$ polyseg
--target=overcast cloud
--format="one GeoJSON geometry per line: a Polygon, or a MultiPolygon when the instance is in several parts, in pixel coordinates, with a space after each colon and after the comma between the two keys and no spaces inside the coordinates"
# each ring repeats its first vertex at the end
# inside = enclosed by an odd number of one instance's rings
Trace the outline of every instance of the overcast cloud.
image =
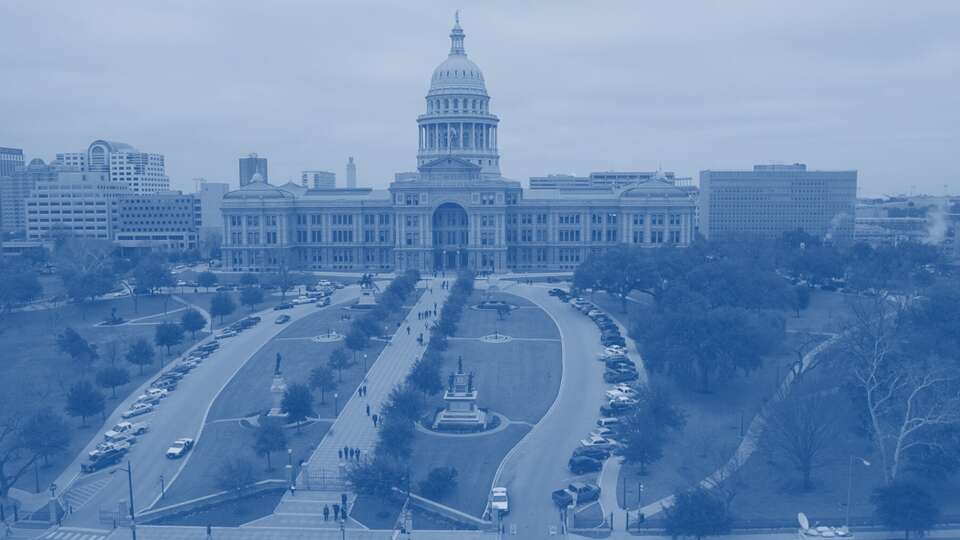
{"type": "Polygon", "coordinates": [[[663,169],[694,177],[704,168],[748,168],[755,163],[802,161],[812,168],[858,169],[863,194],[921,191],[938,194],[960,191],[960,1],[644,2],[396,1],[166,1],[134,2],[3,0],[0,11],[0,146],[23,147],[28,158],[52,159],[57,151],[83,151],[95,138],[113,139],[164,155],[174,188],[190,190],[194,176],[237,183],[237,157],[252,151],[268,158],[272,183],[297,178],[301,169],[332,169],[342,183],[347,155],[356,156],[361,184],[384,188],[398,171],[414,170],[417,139],[415,119],[422,111],[431,72],[447,55],[454,9],[461,8],[468,54],[484,71],[493,112],[501,117],[500,148],[503,175],[520,180],[547,173],[663,169]]]}

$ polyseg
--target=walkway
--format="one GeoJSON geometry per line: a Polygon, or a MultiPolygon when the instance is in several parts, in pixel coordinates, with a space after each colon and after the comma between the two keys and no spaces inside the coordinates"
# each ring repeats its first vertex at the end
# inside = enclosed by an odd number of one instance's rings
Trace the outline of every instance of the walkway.
{"type": "Polygon", "coordinates": [[[302,467],[296,481],[300,494],[286,493],[272,516],[250,523],[251,527],[303,526],[304,522],[322,515],[323,506],[339,500],[340,494],[349,491],[345,475],[351,463],[337,455],[344,447],[359,448],[363,458],[370,456],[376,443],[376,430],[366,411],[369,404],[371,415],[380,413],[381,407],[395,386],[402,382],[425,349],[416,339],[422,332],[424,344],[429,340],[429,332],[426,327],[433,324],[436,318],[425,321],[417,319],[417,313],[443,305],[450,291],[439,288],[439,281],[425,280],[418,285],[426,289],[388,344],[371,367],[366,377],[367,395],[361,399],[355,391],[346,401],[336,420],[309,459],[302,467]],[[307,495],[304,491],[321,493],[307,495]]]}

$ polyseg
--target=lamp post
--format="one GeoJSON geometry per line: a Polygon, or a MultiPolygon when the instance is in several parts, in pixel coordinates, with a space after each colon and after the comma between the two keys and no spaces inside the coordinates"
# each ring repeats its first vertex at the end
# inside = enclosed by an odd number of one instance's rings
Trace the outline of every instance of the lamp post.
{"type": "Polygon", "coordinates": [[[160,485],[161,493],[160,495],[161,499],[164,498],[165,492],[165,486],[164,477],[162,473],[160,476],[160,485]]]}
{"type": "Polygon", "coordinates": [[[848,478],[847,501],[846,505],[845,526],[849,529],[850,513],[852,490],[853,468],[855,458],[865,467],[868,467],[872,464],[867,460],[861,457],[850,455],[849,457],[848,478]]]}
{"type": "Polygon", "coordinates": [[[342,517],[340,521],[339,527],[341,534],[341,540],[345,540],[345,518],[342,517]]]}
{"type": "Polygon", "coordinates": [[[135,520],[134,499],[132,483],[132,466],[129,460],[126,468],[116,469],[118,470],[127,472],[128,482],[129,508],[131,533],[133,540],[137,539],[136,525],[135,520]]]}
{"type": "Polygon", "coordinates": [[[338,404],[338,399],[339,395],[336,391],[333,396],[334,397],[335,413],[335,417],[337,417],[339,413],[338,404]]]}
{"type": "MultiPolygon", "coordinates": [[[[362,358],[363,356],[363,369],[365,373],[367,369],[367,353],[363,353],[362,358]]],[[[386,329],[384,335],[387,335],[386,329]]]]}

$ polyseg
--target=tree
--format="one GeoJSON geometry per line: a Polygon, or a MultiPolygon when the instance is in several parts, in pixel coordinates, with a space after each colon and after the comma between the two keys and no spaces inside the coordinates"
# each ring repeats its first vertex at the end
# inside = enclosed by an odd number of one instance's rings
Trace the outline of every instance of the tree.
{"type": "Polygon", "coordinates": [[[116,399],[116,387],[126,385],[129,381],[129,374],[127,370],[123,368],[112,366],[108,366],[99,370],[96,375],[96,381],[98,385],[104,388],[110,388],[112,392],[112,398],[116,399]]]}
{"type": "Polygon", "coordinates": [[[805,492],[811,489],[811,478],[814,470],[826,464],[835,445],[839,431],[836,411],[840,406],[835,399],[817,395],[803,396],[793,395],[774,405],[765,419],[764,429],[760,441],[760,446],[777,466],[777,470],[782,470],[783,464],[792,467],[802,475],[802,488],[805,492]]]}
{"type": "Polygon", "coordinates": [[[70,429],[66,422],[61,415],[54,413],[50,407],[45,407],[28,416],[21,433],[22,443],[28,452],[42,459],[45,465],[51,456],[52,457],[66,450],[69,444],[71,436],[70,429]]]}
{"type": "Polygon", "coordinates": [[[331,369],[335,369],[338,374],[338,381],[342,382],[342,370],[351,367],[350,357],[342,347],[339,347],[332,351],[328,360],[328,365],[331,369]]]}
{"type": "Polygon", "coordinates": [[[157,257],[150,256],[143,259],[137,266],[134,271],[134,275],[138,287],[145,289],[153,293],[159,288],[172,286],[176,283],[168,267],[157,257]]]}
{"type": "Polygon", "coordinates": [[[393,488],[402,485],[403,481],[407,477],[405,473],[405,466],[395,459],[376,452],[373,460],[355,466],[348,469],[348,477],[351,484],[358,493],[366,495],[373,495],[385,499],[393,495],[393,488]]]}
{"type": "Polygon", "coordinates": [[[67,413],[71,416],[80,416],[82,420],[81,426],[86,427],[86,418],[95,414],[104,412],[105,400],[103,394],[96,390],[89,381],[82,380],[72,385],[68,393],[66,409],[67,413]]]}
{"type": "Polygon", "coordinates": [[[369,335],[355,327],[351,327],[345,338],[345,343],[347,347],[354,351],[360,351],[365,349],[369,344],[369,335]]]}
{"type": "Polygon", "coordinates": [[[255,306],[263,302],[264,298],[263,290],[258,288],[249,287],[243,289],[240,294],[240,302],[241,304],[249,307],[251,312],[254,310],[255,306]]]}
{"type": "Polygon", "coordinates": [[[197,278],[197,282],[199,286],[206,288],[208,290],[214,286],[218,283],[218,279],[216,275],[212,272],[208,271],[204,271],[199,274],[197,278]]]}
{"type": "Polygon", "coordinates": [[[61,276],[62,281],[68,297],[75,302],[80,303],[93,300],[111,291],[114,286],[115,280],[114,275],[106,268],[85,271],[66,270],[61,276]]]}
{"type": "Polygon", "coordinates": [[[722,535],[728,533],[731,526],[732,518],[724,501],[709,491],[701,487],[688,491],[675,493],[673,505],[664,508],[666,533],[674,538],[681,537],[692,537],[698,540],[708,536],[722,535]]]}
{"type": "Polygon", "coordinates": [[[196,332],[202,330],[206,327],[207,322],[204,316],[196,309],[189,308],[182,313],[180,325],[183,329],[190,332],[192,337],[196,338],[196,332]]]}
{"type": "Polygon", "coordinates": [[[334,377],[332,369],[324,364],[311,370],[309,383],[311,388],[321,391],[321,404],[325,403],[325,392],[334,391],[337,387],[337,381],[334,377]]]}
{"type": "Polygon", "coordinates": [[[210,317],[219,317],[222,325],[224,316],[229,315],[235,311],[236,306],[230,295],[221,292],[215,295],[211,298],[210,317]]]}
{"type": "Polygon", "coordinates": [[[255,432],[255,441],[254,445],[255,451],[258,456],[265,456],[267,461],[267,471],[272,470],[271,457],[272,452],[284,450],[287,446],[287,440],[282,428],[277,422],[263,420],[259,425],[255,432]]]}
{"type": "Polygon", "coordinates": [[[254,274],[248,273],[243,273],[240,277],[239,281],[241,286],[246,287],[251,287],[255,286],[259,284],[258,278],[254,274]]]}
{"type": "Polygon", "coordinates": [[[182,343],[184,336],[184,329],[179,324],[166,322],[156,327],[154,341],[158,347],[166,347],[166,353],[169,357],[171,347],[182,343]]]}
{"type": "Polygon", "coordinates": [[[155,351],[151,344],[144,338],[139,338],[130,345],[126,354],[127,361],[131,363],[139,366],[140,375],[143,375],[143,366],[152,364],[155,355],[155,351]]]}
{"type": "Polygon", "coordinates": [[[416,361],[408,377],[409,382],[426,396],[436,394],[444,389],[444,385],[441,376],[439,362],[433,358],[429,358],[425,355],[416,361]]]}
{"type": "Polygon", "coordinates": [[[242,495],[245,490],[256,482],[254,467],[250,460],[242,457],[227,457],[216,470],[215,477],[217,486],[225,491],[234,491],[238,496],[242,495]]]}
{"type": "Polygon", "coordinates": [[[99,358],[96,345],[90,343],[76,332],[73,328],[67,327],[56,339],[58,349],[71,357],[76,367],[83,369],[88,367],[99,358]]]}
{"type": "Polygon", "coordinates": [[[42,294],[42,287],[35,272],[26,268],[19,269],[4,269],[3,278],[0,282],[0,309],[7,314],[16,306],[30,302],[42,294]]]}
{"type": "Polygon", "coordinates": [[[811,296],[809,287],[805,285],[800,285],[794,287],[790,293],[789,298],[790,305],[795,312],[795,316],[799,318],[801,311],[806,309],[809,305],[811,296]]]}
{"type": "Polygon", "coordinates": [[[670,295],[679,293],[678,304],[656,313],[647,313],[633,321],[633,334],[640,337],[641,351],[650,369],[656,372],[664,372],[681,381],[690,384],[699,384],[699,391],[709,392],[712,380],[733,377],[739,372],[750,373],[761,365],[763,357],[776,349],[781,343],[785,335],[783,318],[772,314],[760,314],[744,308],[723,306],[711,310],[691,292],[678,287],[664,293],[670,299],[670,295]],[[685,298],[681,297],[686,294],[693,294],[685,298]]]}
{"type": "Polygon", "coordinates": [[[440,501],[456,489],[458,472],[456,468],[452,467],[437,467],[431,469],[428,474],[427,478],[419,483],[419,489],[422,495],[430,499],[440,501]]]}
{"type": "Polygon", "coordinates": [[[313,397],[309,389],[306,385],[299,383],[290,384],[284,394],[281,404],[281,408],[283,413],[287,414],[289,420],[296,422],[297,429],[299,434],[301,422],[313,413],[313,397]]]}
{"type": "Polygon", "coordinates": [[[624,418],[617,430],[619,440],[621,444],[617,451],[618,455],[622,456],[625,462],[639,465],[639,475],[646,475],[648,466],[654,463],[663,457],[663,449],[666,439],[663,427],[657,424],[652,414],[646,411],[639,411],[624,418]]]}
{"type": "Polygon", "coordinates": [[[936,524],[940,511],[934,498],[925,490],[917,485],[904,482],[897,482],[876,489],[871,497],[871,501],[875,506],[875,512],[877,516],[884,524],[892,529],[905,531],[905,539],[910,539],[910,533],[914,532],[921,536],[936,524]]]}

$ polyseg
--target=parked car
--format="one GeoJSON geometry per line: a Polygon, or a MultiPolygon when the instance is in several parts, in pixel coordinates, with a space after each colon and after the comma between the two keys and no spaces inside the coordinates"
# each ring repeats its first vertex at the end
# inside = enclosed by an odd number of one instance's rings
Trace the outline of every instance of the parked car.
{"type": "Polygon", "coordinates": [[[307,296],[300,296],[296,298],[294,298],[291,302],[292,304],[297,305],[301,305],[310,303],[314,302],[312,301],[314,300],[307,296]]]}
{"type": "Polygon", "coordinates": [[[200,346],[196,349],[201,350],[210,351],[210,352],[214,351],[220,347],[219,343],[215,341],[211,341],[200,346]]]}
{"type": "Polygon", "coordinates": [[[110,438],[118,436],[122,434],[136,435],[140,435],[147,432],[149,429],[149,424],[145,422],[138,423],[124,422],[120,422],[104,434],[104,438],[109,440],[110,438]]]}
{"type": "Polygon", "coordinates": [[[195,364],[189,363],[181,363],[175,366],[165,375],[175,374],[185,374],[192,370],[195,366],[195,364]]]}
{"type": "Polygon", "coordinates": [[[138,396],[135,402],[137,404],[143,403],[144,404],[156,405],[160,402],[161,398],[156,395],[142,394],[138,396]]]}
{"type": "Polygon", "coordinates": [[[291,316],[285,314],[278,316],[275,320],[275,324],[282,324],[286,323],[291,320],[291,316]]]}
{"type": "Polygon", "coordinates": [[[618,425],[620,423],[620,419],[617,417],[604,417],[597,420],[597,425],[603,427],[610,427],[618,425]]]}
{"type": "Polygon", "coordinates": [[[575,449],[571,457],[586,457],[597,460],[602,461],[610,457],[610,451],[604,448],[586,447],[581,446],[575,449]]]}
{"type": "Polygon", "coordinates": [[[329,297],[322,297],[317,301],[315,305],[318,307],[325,307],[330,305],[331,301],[329,297]]]}
{"type": "Polygon", "coordinates": [[[568,467],[571,472],[577,475],[600,471],[602,468],[602,461],[585,456],[573,456],[568,462],[568,467]]]}
{"type": "Polygon", "coordinates": [[[128,450],[128,448],[115,448],[104,452],[88,462],[81,464],[81,473],[92,473],[112,465],[119,463],[128,450]]]}
{"type": "Polygon", "coordinates": [[[292,309],[295,305],[289,302],[285,302],[283,303],[278,304],[272,309],[276,311],[292,309]]]}
{"type": "Polygon", "coordinates": [[[105,441],[98,444],[96,446],[92,451],[88,452],[88,459],[95,460],[104,454],[119,449],[128,450],[135,440],[134,437],[123,435],[121,435],[113,441],[105,441]]]}
{"type": "Polygon", "coordinates": [[[601,417],[614,417],[623,416],[628,414],[636,407],[626,405],[619,403],[614,402],[605,404],[600,407],[600,411],[601,417]]]}
{"type": "Polygon", "coordinates": [[[177,385],[177,381],[173,379],[166,378],[158,379],[151,383],[151,388],[162,389],[169,391],[175,390],[177,385]]]}
{"type": "Polygon", "coordinates": [[[612,357],[614,358],[609,358],[604,361],[606,369],[610,369],[615,370],[624,366],[628,366],[635,369],[635,363],[627,357],[612,357]]]}
{"type": "Polygon", "coordinates": [[[175,440],[173,444],[166,452],[166,457],[172,459],[178,459],[187,453],[193,446],[194,442],[192,438],[183,438],[175,440]]]}
{"type": "Polygon", "coordinates": [[[639,378],[639,374],[635,371],[621,371],[607,370],[604,374],[604,381],[608,383],[621,383],[634,381],[639,378]]]}
{"type": "Polygon", "coordinates": [[[213,337],[218,340],[227,338],[234,337],[239,333],[236,329],[232,328],[227,328],[222,331],[213,337]]]}
{"type": "Polygon", "coordinates": [[[568,293],[562,289],[558,288],[553,288],[548,291],[549,296],[558,296],[565,295],[568,293]]]}
{"type": "Polygon", "coordinates": [[[625,346],[626,343],[624,338],[619,335],[614,336],[613,335],[609,336],[602,336],[601,343],[606,346],[612,345],[625,346]]]}
{"type": "Polygon", "coordinates": [[[253,326],[260,323],[262,319],[258,316],[249,316],[240,321],[243,325],[248,327],[253,326]]]}
{"type": "Polygon", "coordinates": [[[600,487],[594,484],[585,482],[573,482],[566,488],[576,497],[576,503],[579,505],[599,499],[601,491],[600,487]]]}
{"type": "Polygon", "coordinates": [[[121,414],[122,418],[126,419],[131,418],[152,412],[154,409],[153,405],[145,403],[135,403],[126,411],[121,414]]]}
{"type": "Polygon", "coordinates": [[[570,506],[574,503],[574,496],[570,492],[565,489],[559,489],[551,492],[551,498],[555,505],[559,507],[564,508],[570,506]]]}
{"type": "Polygon", "coordinates": [[[506,487],[494,487],[491,493],[490,504],[492,511],[498,511],[503,514],[509,513],[509,501],[506,487]]]}

